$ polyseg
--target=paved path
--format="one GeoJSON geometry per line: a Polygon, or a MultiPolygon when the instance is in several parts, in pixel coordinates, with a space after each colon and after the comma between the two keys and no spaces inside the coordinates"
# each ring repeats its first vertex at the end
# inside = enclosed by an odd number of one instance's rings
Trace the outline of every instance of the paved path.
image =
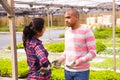
{"type": "MultiPolygon", "coordinates": [[[[64,34],[65,30],[64,28],[60,29],[56,29],[46,30],[46,31],[42,37],[39,38],[42,40],[48,40],[53,39],[53,40],[57,38],[59,38],[60,33],[61,34],[64,34]]],[[[10,33],[8,32],[0,32],[0,49],[6,48],[6,47],[10,45],[10,41],[11,41],[10,37],[10,33]]],[[[22,32],[16,32],[16,40],[17,44],[22,42],[22,32]]]]}

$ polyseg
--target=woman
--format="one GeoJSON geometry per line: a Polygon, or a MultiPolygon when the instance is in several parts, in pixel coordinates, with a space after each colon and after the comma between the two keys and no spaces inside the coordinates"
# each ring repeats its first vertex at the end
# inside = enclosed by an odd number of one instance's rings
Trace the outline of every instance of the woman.
{"type": "Polygon", "coordinates": [[[45,31],[44,22],[45,21],[41,18],[34,18],[29,24],[27,27],[26,25],[23,31],[23,43],[27,57],[27,61],[29,68],[28,80],[50,80],[51,73],[50,69],[50,65],[51,65],[48,59],[48,53],[44,47],[41,40],[37,39],[42,36],[45,31]]]}

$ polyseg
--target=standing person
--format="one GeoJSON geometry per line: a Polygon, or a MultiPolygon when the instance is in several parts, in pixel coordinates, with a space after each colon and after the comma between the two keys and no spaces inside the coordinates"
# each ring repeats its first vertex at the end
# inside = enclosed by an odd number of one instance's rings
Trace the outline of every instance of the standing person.
{"type": "Polygon", "coordinates": [[[24,30],[23,31],[23,43],[27,57],[27,61],[29,68],[28,80],[50,80],[51,73],[50,69],[50,65],[51,65],[48,59],[48,53],[44,47],[41,40],[37,39],[42,36],[45,31],[44,22],[45,21],[41,18],[36,18],[32,19],[32,20],[28,26],[25,26],[24,30]]]}
{"type": "Polygon", "coordinates": [[[54,61],[53,60],[54,66],[54,67],[59,68],[62,62],[64,61],[65,76],[65,80],[88,80],[89,78],[89,71],[90,71],[89,69],[90,65],[89,61],[93,59],[96,55],[96,47],[95,38],[93,33],[90,29],[85,26],[81,25],[79,22],[79,12],[75,9],[70,9],[66,11],[65,16],[65,21],[68,27],[68,28],[65,33],[65,48],[64,52],[60,57],[60,58],[54,61]]]}

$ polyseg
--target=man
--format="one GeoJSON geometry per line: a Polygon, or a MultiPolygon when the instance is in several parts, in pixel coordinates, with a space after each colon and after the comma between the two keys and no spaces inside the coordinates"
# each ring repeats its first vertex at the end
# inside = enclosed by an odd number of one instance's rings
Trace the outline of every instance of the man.
{"type": "Polygon", "coordinates": [[[93,33],[90,29],[85,26],[81,25],[79,22],[79,12],[75,9],[70,9],[66,11],[65,16],[65,21],[67,25],[69,28],[66,30],[65,35],[65,48],[64,52],[60,57],[58,60],[53,61],[54,65],[56,68],[60,67],[61,63],[64,62],[66,63],[64,63],[65,75],[65,79],[68,80],[88,80],[89,78],[89,68],[90,66],[89,61],[91,61],[94,57],[95,59],[96,53],[96,47],[95,38],[93,33]]]}

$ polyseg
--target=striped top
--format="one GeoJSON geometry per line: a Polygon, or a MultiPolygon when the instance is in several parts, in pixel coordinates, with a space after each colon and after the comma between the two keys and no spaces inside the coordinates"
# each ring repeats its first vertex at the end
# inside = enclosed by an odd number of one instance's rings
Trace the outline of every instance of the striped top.
{"type": "Polygon", "coordinates": [[[74,30],[73,30],[70,28],[67,29],[65,33],[65,48],[64,53],[60,56],[60,60],[63,61],[65,60],[65,68],[66,70],[76,72],[80,71],[84,71],[89,70],[90,65],[89,62],[90,61],[96,56],[96,47],[95,38],[93,32],[88,28],[82,25],[80,25],[82,26],[78,28],[74,30]],[[76,61],[78,64],[79,65],[72,67],[74,68],[68,68],[66,65],[69,65],[72,61],[76,61]]]}

